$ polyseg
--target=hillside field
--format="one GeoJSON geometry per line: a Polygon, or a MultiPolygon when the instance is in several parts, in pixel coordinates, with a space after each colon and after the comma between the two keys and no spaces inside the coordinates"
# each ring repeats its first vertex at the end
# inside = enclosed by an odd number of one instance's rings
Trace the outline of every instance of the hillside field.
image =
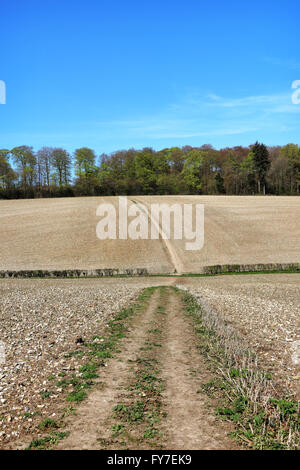
{"type": "Polygon", "coordinates": [[[100,203],[111,203],[118,207],[118,197],[102,197],[22,200],[0,201],[0,270],[73,269],[99,269],[103,268],[124,269],[144,268],[153,273],[191,272],[195,273],[200,272],[203,266],[219,264],[294,263],[300,262],[300,199],[296,197],[180,196],[128,197],[129,204],[141,203],[148,207],[152,203],[204,204],[205,217],[204,222],[204,247],[198,251],[186,251],[185,240],[171,240],[167,242],[162,240],[99,240],[96,235],[96,226],[100,219],[95,213],[100,203]]]}
{"type": "Polygon", "coordinates": [[[145,269],[156,276],[109,277],[88,279],[0,279],[0,339],[5,347],[5,357],[0,364],[0,449],[46,448],[71,449],[204,449],[276,448],[293,449],[300,446],[296,413],[291,416],[292,422],[282,423],[276,397],[288,397],[291,413],[298,408],[300,371],[299,303],[300,273],[269,273],[222,276],[179,276],[185,273],[201,273],[206,266],[221,265],[287,264],[300,262],[300,199],[295,197],[136,196],[128,198],[128,206],[142,207],[145,214],[153,203],[204,204],[204,247],[197,251],[185,250],[186,239],[126,240],[101,240],[95,235],[100,216],[96,214],[99,204],[110,203],[118,210],[118,197],[71,198],[0,201],[0,271],[58,270],[65,276],[64,270],[129,269],[145,269]],[[217,410],[225,410],[239,399],[242,389],[245,407],[237,422],[222,419],[216,415],[217,410]],[[264,418],[257,427],[257,406],[264,418]],[[282,433],[282,425],[289,426],[287,433],[282,433]],[[241,436],[232,439],[234,431],[241,436]],[[163,275],[176,272],[178,276],[163,275]]]}

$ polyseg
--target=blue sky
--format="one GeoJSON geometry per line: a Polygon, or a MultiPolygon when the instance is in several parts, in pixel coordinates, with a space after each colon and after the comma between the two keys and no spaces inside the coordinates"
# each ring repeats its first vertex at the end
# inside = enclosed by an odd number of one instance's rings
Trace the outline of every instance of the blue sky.
{"type": "Polygon", "coordinates": [[[270,145],[292,142],[300,144],[300,105],[292,104],[292,82],[300,79],[299,0],[220,1],[166,0],[137,1],[67,0],[1,0],[0,33],[1,47],[0,80],[5,81],[7,89],[6,105],[0,105],[0,148],[11,148],[18,145],[32,145],[36,150],[42,146],[61,146],[72,152],[78,147],[89,146],[99,154],[125,148],[150,146],[156,149],[172,146],[212,144],[217,148],[238,145],[248,145],[258,140],[270,145]]]}

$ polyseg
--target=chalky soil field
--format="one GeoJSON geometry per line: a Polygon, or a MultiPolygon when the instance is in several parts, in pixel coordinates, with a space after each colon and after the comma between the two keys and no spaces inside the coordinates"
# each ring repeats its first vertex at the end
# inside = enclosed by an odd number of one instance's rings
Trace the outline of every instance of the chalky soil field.
{"type": "MultiPolygon", "coordinates": [[[[174,271],[174,262],[180,262],[182,272],[199,272],[202,266],[214,264],[296,263],[300,261],[299,206],[297,198],[197,198],[206,208],[205,246],[199,253],[185,253],[181,240],[168,245],[161,241],[108,240],[102,245],[95,235],[96,220],[95,211],[101,199],[117,204],[114,198],[79,198],[74,200],[28,201],[0,201],[0,270],[128,268],[144,268],[161,276],[84,279],[0,279],[0,340],[5,344],[6,358],[0,365],[0,449],[228,449],[299,449],[300,309],[300,273],[226,275],[209,277],[163,276],[174,271]]],[[[154,198],[134,197],[133,203],[150,204],[154,198]]],[[[160,198],[170,202],[175,198],[160,198]]],[[[191,198],[182,197],[186,203],[191,198]]]]}
{"type": "Polygon", "coordinates": [[[96,226],[100,219],[96,214],[99,205],[105,203],[113,204],[118,211],[118,197],[108,197],[70,198],[0,201],[0,270],[46,270],[91,269],[108,268],[121,270],[143,268],[150,273],[172,273],[176,270],[185,273],[199,273],[205,265],[276,263],[300,263],[300,209],[299,198],[295,197],[183,196],[136,196],[128,198],[128,205],[140,203],[149,208],[151,203],[182,204],[204,204],[204,247],[198,251],[185,251],[185,240],[170,240],[167,245],[163,240],[119,240],[101,240],[96,237],[96,226]]]}

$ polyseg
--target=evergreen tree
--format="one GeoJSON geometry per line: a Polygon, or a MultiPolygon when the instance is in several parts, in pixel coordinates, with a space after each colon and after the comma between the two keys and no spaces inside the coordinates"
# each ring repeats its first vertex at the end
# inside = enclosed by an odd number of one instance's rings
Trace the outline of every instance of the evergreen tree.
{"type": "Polygon", "coordinates": [[[256,142],[252,147],[252,154],[254,169],[257,175],[258,183],[258,192],[261,193],[261,187],[263,187],[263,195],[267,191],[265,190],[266,182],[266,175],[270,167],[270,162],[268,149],[264,144],[256,142]]]}

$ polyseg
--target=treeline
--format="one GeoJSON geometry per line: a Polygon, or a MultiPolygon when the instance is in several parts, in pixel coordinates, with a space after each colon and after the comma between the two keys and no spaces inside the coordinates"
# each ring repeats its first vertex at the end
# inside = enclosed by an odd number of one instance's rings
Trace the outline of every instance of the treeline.
{"type": "Polygon", "coordinates": [[[24,198],[101,195],[168,194],[222,194],[235,195],[268,194],[285,195],[299,194],[300,184],[300,147],[294,143],[283,146],[267,147],[263,144],[257,142],[249,147],[240,146],[218,150],[209,145],[198,147],[189,146],[168,148],[156,152],[151,148],[122,150],[109,154],[103,154],[98,158],[93,150],[88,148],[77,149],[72,156],[62,148],[43,147],[35,153],[31,146],[19,146],[10,150],[4,149],[0,150],[0,198],[24,198]]]}

